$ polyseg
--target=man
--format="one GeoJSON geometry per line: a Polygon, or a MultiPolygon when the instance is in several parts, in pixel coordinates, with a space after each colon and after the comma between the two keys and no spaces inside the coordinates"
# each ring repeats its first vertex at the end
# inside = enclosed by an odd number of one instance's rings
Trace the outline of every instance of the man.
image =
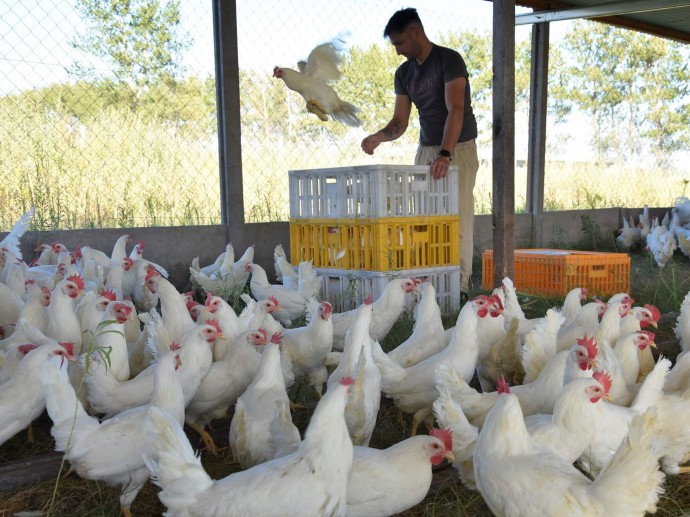
{"type": "Polygon", "coordinates": [[[415,164],[430,164],[430,171],[434,180],[445,177],[451,164],[459,166],[459,184],[461,299],[466,300],[471,284],[473,249],[474,203],[473,190],[477,171],[479,167],[476,147],[477,127],[471,104],[471,92],[466,65],[460,54],[453,50],[433,44],[427,37],[416,9],[407,8],[394,13],[385,28],[384,34],[395,47],[398,55],[402,55],[408,59],[395,72],[395,89],[396,97],[393,117],[383,129],[366,137],[361,144],[363,151],[371,155],[381,143],[398,139],[407,129],[413,102],[418,110],[421,129],[419,146],[415,158],[415,164]]]}

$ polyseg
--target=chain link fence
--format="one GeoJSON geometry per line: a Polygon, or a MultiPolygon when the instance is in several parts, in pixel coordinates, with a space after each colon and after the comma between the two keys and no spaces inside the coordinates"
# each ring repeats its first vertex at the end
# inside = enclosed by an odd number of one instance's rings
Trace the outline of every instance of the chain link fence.
{"type": "MultiPolygon", "coordinates": [[[[0,69],[0,230],[7,230],[29,206],[36,206],[35,229],[57,229],[201,224],[221,223],[215,93],[212,5],[210,0],[123,0],[105,3],[101,0],[7,0],[0,5],[0,29],[3,36],[0,69]]],[[[366,135],[383,127],[393,114],[393,74],[401,59],[382,35],[384,25],[401,4],[387,0],[322,1],[318,3],[283,0],[237,0],[237,12],[245,218],[247,222],[288,220],[288,170],[354,165],[412,162],[418,139],[417,113],[412,112],[410,128],[399,140],[381,145],[373,157],[362,153],[359,143],[366,135]],[[323,122],[307,111],[303,98],[271,75],[275,66],[295,68],[317,44],[335,40],[341,49],[341,80],[333,84],[341,98],[358,106],[362,127],[352,128],[332,120],[323,122]]],[[[586,114],[560,113],[556,104],[549,117],[545,206],[547,210],[620,206],[670,206],[676,196],[687,195],[688,166],[669,166],[651,171],[647,164],[629,165],[595,153],[588,135],[593,124],[586,114]]],[[[467,61],[480,134],[478,140],[481,163],[475,191],[477,213],[491,212],[491,2],[466,0],[461,5],[447,0],[431,0],[418,8],[430,40],[457,49],[467,61]]],[[[525,205],[530,27],[516,27],[516,209],[525,205]]],[[[559,50],[567,24],[552,24],[552,69],[563,69],[568,56],[559,50]]],[[[563,88],[562,77],[551,71],[552,89],[563,88]]]]}
{"type": "Polygon", "coordinates": [[[7,1],[0,3],[2,46],[0,57],[0,181],[0,229],[8,229],[29,206],[36,206],[34,229],[59,229],[201,224],[220,224],[220,199],[211,1],[187,0],[182,2],[73,0],[7,1]]]}

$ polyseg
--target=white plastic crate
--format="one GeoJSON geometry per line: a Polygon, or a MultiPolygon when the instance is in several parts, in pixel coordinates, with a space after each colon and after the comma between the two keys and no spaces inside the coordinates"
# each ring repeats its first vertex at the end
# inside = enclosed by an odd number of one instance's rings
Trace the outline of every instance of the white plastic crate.
{"type": "MultiPolygon", "coordinates": [[[[316,272],[322,279],[321,298],[330,302],[336,312],[340,312],[358,307],[370,294],[376,301],[392,278],[427,278],[434,286],[438,303],[444,313],[451,312],[460,308],[460,266],[421,269],[411,269],[386,272],[364,271],[324,268],[316,268],[316,272]]],[[[406,295],[405,308],[412,313],[418,300],[413,295],[406,295]]]]}
{"type": "Polygon", "coordinates": [[[451,166],[447,177],[435,181],[431,176],[429,166],[387,165],[372,165],[289,171],[290,217],[295,219],[300,218],[379,218],[405,216],[433,216],[458,214],[458,171],[456,166],[451,166]]]}

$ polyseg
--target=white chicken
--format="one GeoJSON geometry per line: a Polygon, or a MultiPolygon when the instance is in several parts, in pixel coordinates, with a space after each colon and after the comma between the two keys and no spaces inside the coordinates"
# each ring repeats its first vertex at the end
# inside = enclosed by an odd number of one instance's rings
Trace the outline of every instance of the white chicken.
{"type": "Polygon", "coordinates": [[[526,427],[530,435],[537,442],[550,448],[569,463],[573,464],[590,444],[596,431],[594,424],[596,420],[594,405],[603,398],[608,398],[607,383],[602,372],[594,372],[593,377],[589,378],[576,379],[564,385],[554,407],[553,414],[538,414],[524,417],[526,427]]]}
{"type": "Polygon", "coordinates": [[[655,218],[650,231],[646,238],[646,249],[652,256],[659,267],[662,269],[671,258],[677,246],[675,235],[665,226],[659,223],[657,218],[655,218]]]}
{"type": "Polygon", "coordinates": [[[617,235],[615,240],[617,245],[625,250],[629,250],[638,246],[642,243],[641,227],[639,225],[635,225],[631,215],[630,218],[630,222],[623,216],[623,227],[617,230],[617,235]]]}
{"type": "Polygon", "coordinates": [[[328,114],[335,120],[350,126],[357,127],[361,125],[361,121],[356,116],[358,109],[353,105],[340,99],[335,91],[328,83],[339,80],[341,76],[338,66],[341,60],[334,42],[320,44],[310,52],[306,62],[302,61],[298,62],[299,71],[288,68],[274,67],[273,76],[283,80],[288,88],[300,94],[307,103],[307,110],[316,115],[323,121],[328,121],[328,114]]]}
{"type": "MultiPolygon", "coordinates": [[[[195,430],[199,433],[205,445],[214,455],[218,453],[218,449],[211,435],[203,428],[214,419],[225,417],[228,409],[249,386],[257,374],[261,359],[261,353],[254,347],[266,345],[269,341],[268,335],[263,328],[258,331],[247,331],[236,337],[231,344],[227,353],[222,360],[214,361],[207,370],[187,408],[185,421],[195,430]]],[[[280,334],[275,334],[270,338],[277,343],[281,340],[280,334]]]]}
{"type": "Polygon", "coordinates": [[[281,244],[278,244],[274,251],[274,265],[277,280],[286,286],[297,289],[299,280],[299,275],[288,261],[284,250],[281,244]]]}
{"type": "Polygon", "coordinates": [[[158,295],[160,303],[160,310],[162,322],[164,329],[159,330],[159,338],[163,344],[162,350],[166,350],[172,342],[179,342],[182,337],[191,329],[196,327],[196,323],[192,319],[180,294],[170,281],[161,276],[159,272],[152,266],[149,266],[147,270],[146,285],[151,292],[158,295]]]}
{"type": "MultiPolygon", "coordinates": [[[[517,385],[512,388],[512,393],[518,397],[524,414],[529,415],[540,413],[551,414],[564,384],[578,377],[591,377],[591,369],[598,350],[592,339],[582,339],[568,351],[560,352],[551,358],[534,382],[521,385],[517,385]]],[[[461,406],[469,422],[478,427],[483,425],[486,416],[498,398],[498,392],[479,393],[467,384],[467,379],[456,373],[456,377],[447,379],[446,384],[453,387],[453,395],[455,399],[461,406]]],[[[446,369],[449,375],[456,372],[452,369],[446,369]]]]}
{"type": "Polygon", "coordinates": [[[332,306],[329,302],[325,301],[318,302],[315,298],[310,298],[307,307],[307,315],[308,323],[305,327],[283,330],[282,354],[289,363],[294,378],[307,376],[311,385],[320,397],[323,390],[323,384],[328,380],[328,374],[325,364],[326,355],[331,352],[333,339],[333,325],[331,320],[332,306]]]}
{"type": "MultiPolygon", "coordinates": [[[[670,363],[667,359],[660,359],[654,369],[647,377],[630,407],[626,407],[604,401],[595,405],[595,419],[593,423],[596,432],[589,446],[585,450],[577,462],[584,471],[596,477],[609,463],[628,432],[630,424],[634,416],[642,414],[652,406],[657,404],[663,395],[663,385],[670,363]]],[[[607,374],[608,380],[602,380],[601,382],[607,383],[606,390],[610,393],[611,381],[607,374]]]]}
{"type": "MultiPolygon", "coordinates": [[[[32,207],[21,216],[13,226],[9,233],[0,241],[0,250],[6,249],[14,254],[18,259],[22,259],[22,254],[20,248],[20,241],[30,224],[35,212],[35,207],[32,207]]],[[[4,264],[0,264],[1,268],[4,264]]]]}
{"type": "Polygon", "coordinates": [[[359,517],[373,517],[398,514],[416,505],[426,497],[432,480],[432,466],[440,464],[444,459],[454,460],[452,449],[452,433],[447,429],[432,429],[429,434],[411,437],[382,450],[359,446],[354,447],[352,468],[349,479],[347,494],[347,514],[359,517]]]}
{"type": "Polygon", "coordinates": [[[81,324],[76,315],[75,307],[73,302],[79,295],[83,294],[84,285],[83,280],[80,276],[75,275],[60,281],[55,287],[52,293],[49,314],[48,323],[45,334],[57,341],[74,343],[75,347],[74,353],[77,355],[81,354],[82,344],[81,324]]]}
{"type": "Polygon", "coordinates": [[[353,444],[367,446],[371,438],[376,422],[380,405],[382,378],[372,356],[372,340],[368,333],[371,319],[372,305],[365,303],[360,306],[352,327],[346,335],[344,351],[336,368],[328,378],[328,387],[341,381],[347,377],[355,378],[355,382],[351,389],[350,398],[345,409],[345,418],[353,444]]]}
{"type": "Polygon", "coordinates": [[[146,429],[149,407],[164,409],[180,424],[184,421],[184,398],[181,386],[175,371],[179,365],[179,354],[167,353],[160,357],[155,367],[153,396],[150,404],[130,409],[102,422],[86,413],[69,382],[65,367],[42,368],[40,380],[45,396],[48,413],[53,423],[51,433],[55,440],[56,451],[65,451],[65,458],[82,479],[101,480],[121,488],[120,505],[123,516],[131,516],[130,506],[149,477],[149,472],[144,462],[144,456],[153,452],[155,436],[146,429]]]}
{"type": "Polygon", "coordinates": [[[450,344],[442,351],[409,368],[403,368],[388,357],[375,342],[373,347],[375,362],[381,372],[383,392],[389,397],[394,399],[395,403],[400,410],[413,414],[412,435],[414,435],[419,424],[425,420],[428,426],[433,416],[432,405],[438,394],[436,389],[434,372],[440,364],[451,364],[467,382],[473,377],[477,358],[477,328],[478,320],[490,314],[494,317],[502,313],[503,307],[499,297],[495,295],[487,296],[481,295],[474,298],[464,305],[460,312],[450,344]]]}
{"type": "Polygon", "coordinates": [[[301,439],[299,431],[292,421],[289,402],[281,369],[280,351],[278,343],[267,343],[263,352],[258,371],[252,382],[237,400],[229,432],[229,443],[234,456],[243,468],[248,468],[294,452],[299,446],[301,439]]]}
{"type": "Polygon", "coordinates": [[[347,399],[348,387],[354,380],[348,378],[342,383],[331,387],[319,402],[312,416],[303,441],[295,452],[218,480],[212,480],[204,470],[199,457],[195,454],[180,425],[161,410],[151,408],[152,431],[157,437],[157,457],[147,457],[146,462],[156,483],[162,488],[159,498],[168,509],[168,515],[202,517],[213,515],[251,515],[274,516],[298,514],[306,517],[345,516],[347,508],[347,486],[352,463],[353,449],[343,414],[347,399]]]}
{"type": "Polygon", "coordinates": [[[478,434],[478,428],[469,422],[464,414],[460,405],[453,399],[451,387],[447,385],[447,379],[459,377],[457,372],[451,373],[447,371],[454,367],[446,365],[439,365],[435,374],[436,387],[439,395],[433,404],[434,415],[440,427],[449,429],[452,434],[452,450],[454,457],[452,461],[453,466],[458,472],[463,485],[472,490],[476,490],[476,485],[474,477],[473,452],[478,434]]]}
{"type": "Polygon", "coordinates": [[[39,345],[31,344],[20,345],[20,352],[25,356],[20,360],[12,377],[7,381],[0,385],[0,444],[4,443],[20,431],[28,427],[45,409],[45,398],[40,386],[39,378],[42,365],[50,360],[51,356],[58,356],[60,360],[73,360],[73,345],[68,343],[59,343],[39,345]]]}
{"type": "Polygon", "coordinates": [[[655,509],[664,477],[658,467],[659,453],[654,450],[656,414],[651,411],[635,419],[627,437],[620,446],[609,466],[593,482],[547,447],[539,444],[528,434],[517,397],[511,394],[501,394],[490,412],[477,440],[474,455],[474,467],[477,486],[489,508],[496,516],[559,515],[579,516],[642,515],[655,509]],[[526,492],[533,495],[525,498],[526,492]]]}
{"type": "Polygon", "coordinates": [[[682,351],[690,351],[690,290],[684,298],[681,304],[679,313],[676,319],[676,324],[674,327],[674,333],[679,342],[680,347],[682,351]]]}
{"type": "Polygon", "coordinates": [[[440,308],[436,300],[435,288],[431,282],[423,282],[420,287],[421,299],[415,310],[415,321],[412,334],[403,342],[388,353],[389,357],[403,367],[410,367],[439,352],[447,345],[440,308]]]}
{"type": "Polygon", "coordinates": [[[297,290],[285,286],[281,284],[270,284],[265,270],[258,264],[249,263],[246,267],[247,271],[251,272],[251,276],[250,287],[252,295],[258,301],[266,299],[270,296],[277,298],[281,310],[272,314],[284,327],[291,327],[293,320],[297,319],[303,315],[306,309],[306,304],[309,298],[318,294],[318,286],[315,290],[314,284],[305,279],[304,283],[300,277],[299,285],[297,290]]]}
{"type": "MultiPolygon", "coordinates": [[[[94,410],[109,417],[121,412],[127,409],[148,404],[151,400],[154,387],[155,364],[150,366],[134,378],[126,381],[119,381],[108,371],[104,368],[95,367],[91,375],[86,377],[88,400],[94,410]]],[[[177,372],[183,391],[186,405],[190,402],[198,389],[202,379],[208,371],[212,362],[211,346],[220,332],[216,322],[209,321],[202,325],[196,326],[188,331],[174,347],[174,351],[179,349],[182,366],[177,372]]],[[[104,360],[98,356],[93,354],[92,362],[100,362],[104,360]]]]}
{"type": "Polygon", "coordinates": [[[236,278],[233,270],[234,262],[234,249],[232,244],[228,243],[221,263],[217,269],[208,275],[198,268],[198,262],[193,264],[189,269],[192,283],[205,291],[210,292],[214,295],[227,300],[231,298],[235,292],[241,290],[245,283],[240,283],[240,279],[236,278]]]}
{"type": "MultiPolygon", "coordinates": [[[[373,303],[372,312],[372,319],[369,332],[372,339],[379,342],[383,340],[400,316],[404,308],[405,298],[407,294],[418,292],[419,280],[414,277],[391,279],[379,296],[373,303]]],[[[352,320],[358,309],[354,309],[345,312],[332,314],[334,333],[333,350],[343,351],[345,333],[351,328],[352,320]]]]}

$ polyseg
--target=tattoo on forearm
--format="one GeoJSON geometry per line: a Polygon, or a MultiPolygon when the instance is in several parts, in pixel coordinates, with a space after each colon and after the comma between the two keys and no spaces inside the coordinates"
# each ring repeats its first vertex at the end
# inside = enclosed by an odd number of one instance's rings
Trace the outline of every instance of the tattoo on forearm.
{"type": "Polygon", "coordinates": [[[382,132],[385,137],[389,139],[395,139],[399,137],[402,133],[402,129],[400,123],[396,121],[392,122],[383,129],[382,132]]]}

